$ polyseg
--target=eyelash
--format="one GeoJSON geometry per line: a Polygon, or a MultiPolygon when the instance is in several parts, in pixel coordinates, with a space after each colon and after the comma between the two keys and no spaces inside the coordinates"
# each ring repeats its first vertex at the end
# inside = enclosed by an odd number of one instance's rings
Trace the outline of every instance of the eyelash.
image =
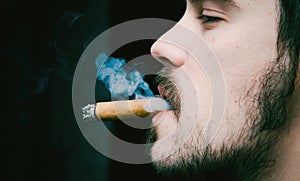
{"type": "Polygon", "coordinates": [[[197,18],[201,20],[203,24],[216,23],[222,21],[222,18],[211,16],[201,15],[197,18]]]}

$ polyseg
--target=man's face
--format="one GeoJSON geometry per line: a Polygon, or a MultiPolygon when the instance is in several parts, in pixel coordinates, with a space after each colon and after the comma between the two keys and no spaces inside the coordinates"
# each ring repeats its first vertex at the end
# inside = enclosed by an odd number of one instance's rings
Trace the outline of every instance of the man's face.
{"type": "Polygon", "coordinates": [[[231,154],[230,150],[246,147],[250,144],[249,137],[253,131],[255,114],[261,114],[257,100],[257,96],[262,91],[259,86],[263,77],[268,71],[270,66],[276,61],[277,21],[277,12],[276,1],[252,0],[238,0],[231,2],[224,0],[199,0],[197,1],[187,1],[186,12],[178,24],[184,26],[199,36],[206,43],[218,60],[220,68],[223,74],[226,89],[224,115],[221,124],[216,132],[207,127],[211,117],[214,98],[212,94],[211,83],[204,70],[189,52],[165,41],[158,40],[152,47],[151,51],[153,56],[166,66],[168,71],[164,72],[168,80],[172,82],[170,86],[165,86],[163,82],[159,87],[161,94],[170,99],[173,104],[178,107],[175,111],[168,111],[159,114],[152,119],[155,126],[156,140],[151,151],[151,155],[159,169],[168,168],[185,163],[193,165],[194,155],[200,158],[209,157],[219,157],[224,154],[231,154]],[[190,135],[187,140],[182,140],[181,134],[172,134],[176,131],[190,135]],[[185,127],[195,121],[197,123],[193,130],[185,129],[185,127]],[[196,100],[198,104],[197,110],[189,104],[196,100]],[[177,150],[177,144],[184,142],[184,146],[177,150]],[[189,81],[185,80],[187,74],[193,80],[189,81]],[[211,141],[206,145],[203,139],[211,141]],[[190,81],[193,85],[191,89],[190,81]]]}

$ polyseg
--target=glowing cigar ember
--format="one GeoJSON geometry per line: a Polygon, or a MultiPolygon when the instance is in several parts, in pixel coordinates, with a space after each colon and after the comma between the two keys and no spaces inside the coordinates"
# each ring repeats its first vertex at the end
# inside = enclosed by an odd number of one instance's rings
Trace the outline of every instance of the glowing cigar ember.
{"type": "Polygon", "coordinates": [[[137,116],[142,118],[150,115],[154,115],[161,111],[167,110],[171,110],[172,109],[170,103],[165,100],[161,98],[149,98],[147,99],[127,100],[123,101],[103,102],[99,102],[95,104],[90,104],[82,108],[83,116],[83,120],[95,121],[98,119],[103,121],[120,119],[124,118],[128,118],[137,116]]]}

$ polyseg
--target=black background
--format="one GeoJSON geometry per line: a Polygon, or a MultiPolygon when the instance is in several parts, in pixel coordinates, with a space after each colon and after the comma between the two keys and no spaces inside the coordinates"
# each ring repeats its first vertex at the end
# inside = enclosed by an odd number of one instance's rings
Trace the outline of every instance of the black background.
{"type": "MultiPolygon", "coordinates": [[[[0,180],[85,180],[90,181],[99,180],[142,180],[163,179],[154,173],[150,165],[134,165],[120,163],[109,159],[99,153],[85,140],[80,131],[75,120],[72,107],[72,78],[78,60],[85,47],[99,34],[110,27],[129,20],[140,18],[163,18],[178,21],[184,12],[185,5],[182,0],[152,0],[148,1],[130,0],[125,1],[119,0],[46,0],[41,1],[33,0],[6,0],[1,2],[1,12],[2,16],[1,27],[1,65],[2,91],[1,125],[2,142],[1,150],[3,151],[2,168],[5,168],[0,180]]],[[[137,50],[145,54],[149,51],[152,41],[143,43],[143,49],[137,50]]],[[[137,137],[133,131],[131,136],[116,123],[116,127],[121,134],[125,131],[129,137],[137,137]]],[[[133,56],[129,53],[123,56],[128,57],[133,56]]]]}

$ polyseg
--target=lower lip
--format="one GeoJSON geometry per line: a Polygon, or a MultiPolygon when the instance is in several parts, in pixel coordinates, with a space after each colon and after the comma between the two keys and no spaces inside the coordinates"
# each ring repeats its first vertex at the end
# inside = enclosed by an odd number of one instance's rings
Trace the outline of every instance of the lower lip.
{"type": "Polygon", "coordinates": [[[171,118],[173,114],[173,111],[171,110],[165,110],[167,111],[162,111],[157,114],[152,118],[152,122],[154,126],[155,126],[159,124],[161,124],[159,123],[167,118],[171,118]]]}

